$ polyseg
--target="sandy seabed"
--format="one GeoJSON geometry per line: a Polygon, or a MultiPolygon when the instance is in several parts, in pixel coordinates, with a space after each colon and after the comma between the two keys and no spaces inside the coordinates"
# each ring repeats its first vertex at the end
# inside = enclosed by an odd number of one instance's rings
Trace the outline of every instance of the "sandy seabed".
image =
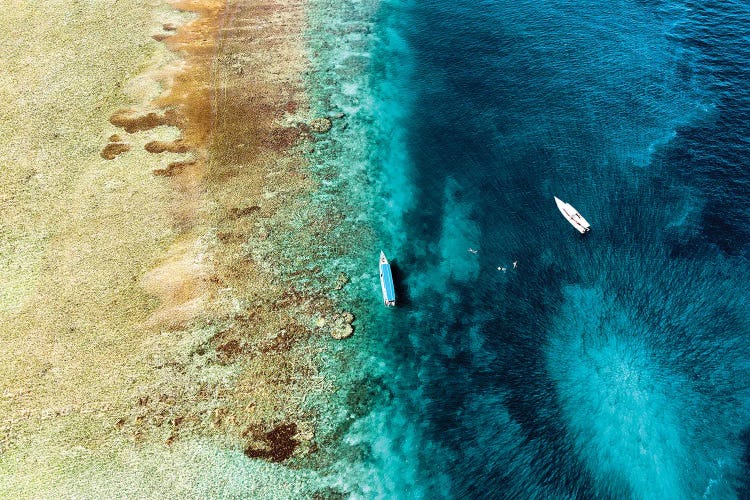
{"type": "MultiPolygon", "coordinates": [[[[311,490],[316,474],[285,464],[303,461],[315,448],[316,418],[333,386],[319,374],[319,355],[335,338],[350,334],[351,315],[338,311],[326,290],[342,289],[348,277],[324,277],[316,270],[298,270],[318,279],[315,291],[296,289],[272,272],[274,250],[265,242],[290,226],[288,208],[314,189],[301,151],[313,137],[316,123],[310,114],[301,78],[308,64],[303,39],[305,16],[303,0],[247,1],[53,1],[33,2],[1,1],[0,88],[0,210],[0,345],[5,355],[0,367],[0,496],[17,498],[238,496],[287,497],[311,490]]],[[[335,216],[299,225],[286,238],[292,246],[327,230],[335,216]]]]}

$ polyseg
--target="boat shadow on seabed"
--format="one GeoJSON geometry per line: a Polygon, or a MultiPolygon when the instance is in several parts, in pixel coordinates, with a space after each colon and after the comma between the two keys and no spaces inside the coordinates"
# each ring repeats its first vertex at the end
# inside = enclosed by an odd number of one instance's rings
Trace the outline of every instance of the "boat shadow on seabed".
{"type": "Polygon", "coordinates": [[[408,286],[405,285],[406,281],[406,277],[404,273],[401,269],[396,260],[390,261],[391,272],[393,276],[394,284],[394,288],[396,296],[396,308],[409,308],[412,304],[408,291],[408,286]]]}

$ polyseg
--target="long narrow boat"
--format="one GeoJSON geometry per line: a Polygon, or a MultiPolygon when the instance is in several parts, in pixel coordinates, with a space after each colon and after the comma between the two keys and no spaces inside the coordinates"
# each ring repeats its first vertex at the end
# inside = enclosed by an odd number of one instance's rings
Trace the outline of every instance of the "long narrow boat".
{"type": "Polygon", "coordinates": [[[554,198],[558,208],[565,218],[582,234],[584,234],[590,231],[590,225],[573,206],[568,203],[564,202],[555,196],[554,198]]]}
{"type": "Polygon", "coordinates": [[[384,253],[381,250],[379,265],[381,286],[384,303],[387,306],[392,307],[396,305],[395,289],[390,265],[384,253]]]}

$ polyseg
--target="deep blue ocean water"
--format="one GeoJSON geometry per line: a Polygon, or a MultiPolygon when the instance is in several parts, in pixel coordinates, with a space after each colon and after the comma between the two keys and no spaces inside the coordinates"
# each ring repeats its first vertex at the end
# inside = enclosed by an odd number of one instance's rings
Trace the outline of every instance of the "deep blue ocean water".
{"type": "Polygon", "coordinates": [[[342,176],[357,179],[355,196],[369,211],[350,216],[352,221],[373,225],[378,248],[371,249],[373,271],[352,279],[361,294],[357,366],[378,382],[372,410],[352,425],[345,444],[362,447],[360,466],[343,489],[364,498],[750,498],[750,308],[748,299],[750,230],[750,6],[742,2],[613,1],[391,0],[346,4],[341,10],[353,25],[368,27],[346,30],[338,65],[355,58],[366,71],[358,80],[343,70],[325,105],[346,111],[351,124],[334,154],[342,176]],[[393,261],[401,307],[388,311],[380,305],[375,265],[381,247],[393,261]],[[555,195],[573,204],[592,224],[592,232],[582,238],[559,214],[552,199],[555,195]]]}

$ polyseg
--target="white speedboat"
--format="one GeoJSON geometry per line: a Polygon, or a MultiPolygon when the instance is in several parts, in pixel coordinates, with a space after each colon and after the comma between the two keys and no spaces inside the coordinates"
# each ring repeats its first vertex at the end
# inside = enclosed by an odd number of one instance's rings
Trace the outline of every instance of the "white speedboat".
{"type": "Polygon", "coordinates": [[[379,264],[380,277],[383,299],[386,306],[392,307],[396,305],[395,289],[390,265],[384,253],[381,250],[379,264]]]}
{"type": "Polygon", "coordinates": [[[584,234],[590,231],[590,225],[573,206],[568,203],[564,202],[555,196],[554,198],[558,208],[565,218],[582,234],[584,234]]]}

